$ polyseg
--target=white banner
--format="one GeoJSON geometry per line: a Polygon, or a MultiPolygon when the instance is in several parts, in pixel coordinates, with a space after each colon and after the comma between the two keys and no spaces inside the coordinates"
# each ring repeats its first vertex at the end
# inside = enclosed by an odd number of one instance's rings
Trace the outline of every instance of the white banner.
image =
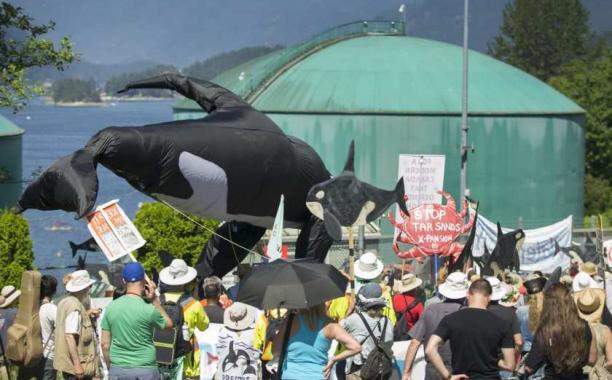
{"type": "MultiPolygon", "coordinates": [[[[521,271],[532,271],[539,270],[545,273],[550,273],[558,266],[565,268],[569,265],[570,261],[568,257],[562,253],[556,254],[555,245],[555,241],[562,247],[568,247],[571,243],[572,231],[572,216],[570,215],[565,219],[551,225],[535,229],[524,230],[525,238],[521,251],[519,253],[521,271]]],[[[473,248],[473,255],[477,257],[481,256],[484,252],[485,243],[490,253],[496,245],[497,237],[497,225],[479,213],[477,221],[475,238],[473,248]]],[[[516,229],[502,227],[503,234],[510,232],[516,229]]]]}
{"type": "Polygon", "coordinates": [[[405,193],[408,197],[407,206],[408,210],[424,203],[431,204],[441,204],[441,196],[436,192],[443,189],[445,161],[445,155],[423,155],[399,154],[398,179],[403,176],[404,182],[405,193]]]}
{"type": "Polygon", "coordinates": [[[284,207],[284,197],[285,196],[281,195],[280,202],[275,219],[269,242],[267,246],[267,255],[270,259],[270,262],[281,258],[282,252],[282,239],[283,229],[284,207]]]}

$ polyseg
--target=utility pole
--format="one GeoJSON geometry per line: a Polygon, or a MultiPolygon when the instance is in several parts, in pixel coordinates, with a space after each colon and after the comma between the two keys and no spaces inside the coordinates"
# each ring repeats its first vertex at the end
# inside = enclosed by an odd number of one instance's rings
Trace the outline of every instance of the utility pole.
{"type": "Polygon", "coordinates": [[[461,141],[460,158],[461,162],[460,181],[460,203],[463,204],[464,197],[469,195],[469,190],[467,187],[467,164],[468,152],[469,150],[467,137],[469,128],[468,123],[468,50],[468,14],[469,0],[464,0],[464,22],[463,45],[463,71],[462,106],[461,135],[461,141]]]}

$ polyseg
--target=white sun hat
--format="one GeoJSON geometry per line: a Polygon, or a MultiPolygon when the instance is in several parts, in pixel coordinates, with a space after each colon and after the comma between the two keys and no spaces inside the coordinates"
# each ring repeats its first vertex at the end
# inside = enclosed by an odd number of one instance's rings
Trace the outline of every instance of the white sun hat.
{"type": "Polygon", "coordinates": [[[586,289],[593,288],[593,289],[602,288],[602,285],[598,284],[588,273],[584,272],[578,272],[574,278],[572,282],[572,288],[573,292],[578,292],[586,289]]]}
{"type": "Polygon", "coordinates": [[[381,260],[379,260],[373,252],[365,252],[355,263],[354,273],[357,278],[368,280],[372,280],[381,275],[384,266],[381,260]]]}
{"type": "Polygon", "coordinates": [[[161,282],[167,285],[174,286],[180,285],[184,285],[189,283],[195,279],[197,275],[197,271],[193,268],[188,266],[184,260],[180,259],[173,259],[170,266],[164,268],[160,271],[159,276],[161,282]]]}
{"type": "Polygon", "coordinates": [[[66,289],[69,293],[73,293],[78,292],[89,287],[95,283],[96,281],[92,279],[89,274],[86,270],[78,270],[70,274],[70,279],[66,285],[66,289]]]}
{"type": "Polygon", "coordinates": [[[491,301],[498,301],[504,298],[506,294],[507,290],[506,284],[502,283],[497,277],[493,277],[489,276],[491,277],[486,277],[486,279],[489,283],[491,285],[492,291],[490,298],[491,301]]]}
{"type": "Polygon", "coordinates": [[[446,298],[451,299],[458,299],[465,298],[469,289],[469,285],[466,274],[461,272],[453,272],[447,277],[445,282],[439,285],[438,290],[440,294],[446,298]]]}

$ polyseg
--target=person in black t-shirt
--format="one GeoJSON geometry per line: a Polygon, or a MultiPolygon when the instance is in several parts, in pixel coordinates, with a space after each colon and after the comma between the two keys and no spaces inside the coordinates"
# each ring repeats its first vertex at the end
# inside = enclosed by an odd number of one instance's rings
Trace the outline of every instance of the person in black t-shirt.
{"type": "Polygon", "coordinates": [[[209,319],[209,323],[223,324],[224,310],[220,305],[220,290],[218,285],[214,284],[209,284],[204,287],[204,292],[206,299],[207,303],[204,309],[209,319]]]}
{"type": "Polygon", "coordinates": [[[485,280],[479,279],[472,283],[468,292],[468,307],[462,309],[443,318],[428,343],[426,349],[426,354],[429,360],[443,378],[455,380],[464,379],[499,379],[499,369],[513,370],[515,364],[513,336],[507,323],[498,317],[486,310],[492,291],[491,285],[485,280]],[[437,348],[446,340],[450,341],[452,356],[452,375],[444,365],[437,348]],[[498,359],[497,353],[501,350],[504,359],[498,359]]]}

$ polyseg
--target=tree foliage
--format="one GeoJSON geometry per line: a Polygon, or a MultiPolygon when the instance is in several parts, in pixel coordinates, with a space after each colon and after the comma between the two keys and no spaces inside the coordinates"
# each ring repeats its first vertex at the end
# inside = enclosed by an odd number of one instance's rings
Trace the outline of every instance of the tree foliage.
{"type": "Polygon", "coordinates": [[[66,37],[62,38],[57,48],[52,41],[42,38],[45,34],[54,29],[55,24],[51,22],[45,25],[36,25],[31,18],[24,14],[20,7],[16,7],[4,1],[0,5],[0,107],[11,107],[15,112],[25,105],[25,101],[33,95],[43,94],[43,87],[28,82],[25,77],[27,68],[51,65],[62,71],[66,65],[74,61],[76,57],[72,49],[72,42],[66,37]]]}
{"type": "Polygon", "coordinates": [[[212,235],[210,231],[214,231],[218,225],[218,221],[208,220],[193,216],[197,222],[207,227],[207,231],[177,213],[167,206],[157,202],[143,204],[136,214],[134,224],[147,242],[137,253],[138,261],[142,263],[148,272],[153,268],[161,269],[162,265],[158,255],[160,251],[166,250],[178,258],[182,258],[190,265],[194,265],[207,241],[212,235]]]}
{"type": "Polygon", "coordinates": [[[277,50],[283,47],[279,45],[270,47],[262,46],[248,47],[216,55],[203,61],[198,61],[184,68],[182,71],[186,76],[209,80],[221,73],[250,60],[277,50]]]}
{"type": "Polygon", "coordinates": [[[12,285],[18,288],[20,287],[21,275],[23,271],[32,269],[33,260],[34,258],[28,223],[22,216],[13,213],[6,210],[0,210],[0,284],[4,285],[12,285]]]}
{"type": "Polygon", "coordinates": [[[559,74],[561,67],[575,59],[583,57],[589,54],[592,37],[588,22],[588,12],[583,6],[580,0],[513,0],[507,4],[503,12],[503,22],[500,29],[500,33],[488,46],[489,54],[529,73],[543,80],[559,74]]]}
{"type": "Polygon", "coordinates": [[[612,50],[606,49],[601,57],[592,60],[578,59],[562,67],[558,76],[550,78],[549,83],[581,106],[587,111],[586,124],[586,158],[585,167],[587,175],[585,179],[585,210],[587,214],[601,213],[608,209],[612,209],[612,185],[610,181],[612,177],[612,95],[612,50]]]}
{"type": "Polygon", "coordinates": [[[121,94],[117,94],[118,91],[123,89],[127,84],[133,81],[139,80],[158,75],[162,73],[169,72],[176,73],[177,69],[171,65],[157,65],[157,66],[141,71],[121,74],[112,77],[105,83],[105,91],[108,96],[139,96],[162,97],[170,97],[174,95],[170,90],[157,89],[146,89],[132,90],[121,94]]]}
{"type": "Polygon", "coordinates": [[[71,78],[69,79],[65,79],[54,82],[52,89],[52,96],[55,103],[62,102],[101,102],[100,95],[96,87],[96,82],[92,79],[88,80],[88,81],[75,78],[71,78]]]}

